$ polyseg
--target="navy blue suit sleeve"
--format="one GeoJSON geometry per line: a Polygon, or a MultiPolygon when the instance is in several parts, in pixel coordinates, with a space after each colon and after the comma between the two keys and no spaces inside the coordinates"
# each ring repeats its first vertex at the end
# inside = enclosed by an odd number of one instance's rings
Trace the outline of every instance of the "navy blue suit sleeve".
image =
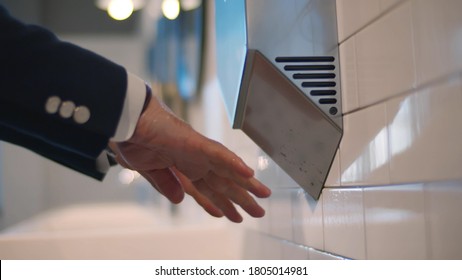
{"type": "Polygon", "coordinates": [[[41,27],[24,24],[13,18],[0,4],[0,139],[20,145],[93,177],[89,163],[98,157],[107,145],[109,138],[114,135],[122,110],[127,87],[127,74],[124,68],[96,54],[69,43],[60,41],[53,33],[41,27]],[[57,96],[64,101],[71,101],[77,106],[86,106],[91,112],[90,120],[83,124],[78,124],[71,118],[63,118],[56,114],[47,113],[44,106],[50,96],[57,96]]]}

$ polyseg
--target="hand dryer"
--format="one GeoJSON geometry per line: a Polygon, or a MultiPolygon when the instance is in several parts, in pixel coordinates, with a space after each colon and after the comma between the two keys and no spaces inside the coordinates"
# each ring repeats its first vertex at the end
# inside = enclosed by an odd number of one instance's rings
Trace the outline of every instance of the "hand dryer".
{"type": "Polygon", "coordinates": [[[229,119],[233,127],[243,131],[312,197],[319,198],[342,136],[342,117],[337,26],[336,15],[336,0],[216,0],[215,6],[217,49],[217,67],[218,77],[229,119]]]}

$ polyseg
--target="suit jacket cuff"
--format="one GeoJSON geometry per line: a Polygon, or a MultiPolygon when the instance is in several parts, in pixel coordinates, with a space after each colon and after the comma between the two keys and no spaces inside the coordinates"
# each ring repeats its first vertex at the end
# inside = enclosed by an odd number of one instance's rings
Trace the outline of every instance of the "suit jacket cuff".
{"type": "Polygon", "coordinates": [[[126,140],[130,139],[134,132],[138,121],[143,109],[143,106],[147,97],[146,86],[145,82],[138,77],[130,73],[127,73],[127,91],[120,119],[116,129],[115,135],[111,139],[112,141],[119,142],[128,141],[126,140]]]}

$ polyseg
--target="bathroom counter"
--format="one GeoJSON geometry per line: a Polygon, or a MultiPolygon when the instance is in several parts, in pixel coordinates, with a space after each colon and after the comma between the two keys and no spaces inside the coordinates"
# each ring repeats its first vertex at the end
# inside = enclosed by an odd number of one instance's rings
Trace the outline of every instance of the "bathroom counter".
{"type": "Polygon", "coordinates": [[[231,229],[226,221],[212,218],[195,219],[179,215],[167,215],[155,208],[140,205],[133,203],[112,203],[110,204],[97,204],[79,205],[56,210],[45,213],[0,232],[0,259],[238,259],[241,254],[241,234],[231,229]]]}

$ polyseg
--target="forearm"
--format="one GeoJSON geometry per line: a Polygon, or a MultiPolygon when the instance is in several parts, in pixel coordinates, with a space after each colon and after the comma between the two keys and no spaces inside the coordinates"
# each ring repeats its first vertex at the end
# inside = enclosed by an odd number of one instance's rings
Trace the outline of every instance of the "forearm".
{"type": "Polygon", "coordinates": [[[90,164],[100,158],[109,140],[122,141],[131,137],[146,98],[146,90],[144,82],[133,75],[127,73],[124,68],[98,55],[74,45],[61,41],[51,32],[43,28],[24,24],[10,16],[0,4],[0,129],[7,132],[0,134],[0,139],[20,145],[53,160],[96,178],[105,171],[97,170],[95,174],[90,168],[98,169],[98,163],[90,164]],[[50,100],[55,100],[53,106],[49,107],[50,100]],[[84,118],[80,113],[85,110],[84,118]]]}
{"type": "Polygon", "coordinates": [[[5,118],[0,121],[7,122],[12,126],[18,125],[20,129],[34,137],[48,140],[71,150],[76,150],[81,147],[74,146],[70,136],[68,143],[52,130],[35,129],[35,118],[26,119],[21,113],[38,116],[52,128],[54,124],[73,126],[75,134],[85,131],[89,134],[93,134],[108,138],[113,137],[121,115],[127,89],[127,74],[124,68],[96,54],[69,43],[63,42],[46,29],[21,23],[10,16],[4,10],[0,10],[0,95],[1,103],[17,107],[17,115],[5,118]],[[61,116],[59,112],[53,113],[46,112],[45,105],[51,96],[57,96],[63,102],[70,101],[76,106],[84,106],[89,109],[90,117],[85,123],[77,123],[72,116],[66,117],[61,116]]]}

